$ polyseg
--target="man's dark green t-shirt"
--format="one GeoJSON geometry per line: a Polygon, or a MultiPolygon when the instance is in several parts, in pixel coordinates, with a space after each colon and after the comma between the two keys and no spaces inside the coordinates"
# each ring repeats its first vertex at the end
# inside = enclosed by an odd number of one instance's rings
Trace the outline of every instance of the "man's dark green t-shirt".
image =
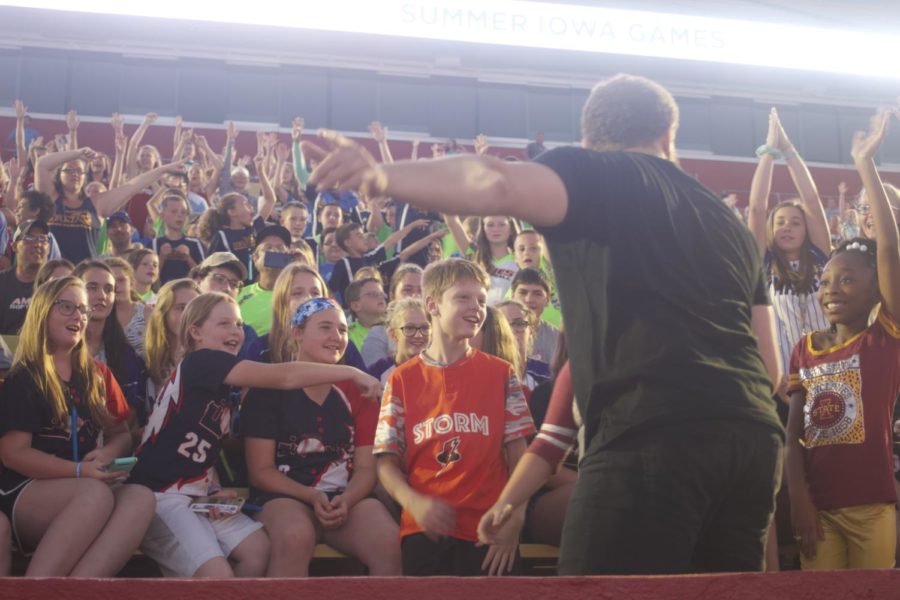
{"type": "Polygon", "coordinates": [[[585,454],[598,450],[621,436],[640,429],[702,419],[747,419],[782,430],[773,404],[771,383],[751,329],[751,306],[769,304],[761,261],[754,238],[729,208],[711,192],[671,162],[645,154],[619,151],[600,152],[565,146],[544,153],[536,160],[554,170],[564,182],[568,197],[567,215],[559,226],[539,228],[547,241],[557,280],[576,399],[585,427],[585,454]]]}

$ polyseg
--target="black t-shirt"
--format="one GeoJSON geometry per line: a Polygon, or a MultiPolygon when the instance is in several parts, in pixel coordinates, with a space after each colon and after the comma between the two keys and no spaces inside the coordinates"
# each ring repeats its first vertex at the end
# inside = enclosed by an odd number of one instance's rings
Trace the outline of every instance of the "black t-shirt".
{"type": "Polygon", "coordinates": [[[751,329],[751,306],[768,304],[764,272],[755,242],[745,225],[711,192],[668,160],[632,152],[600,152],[565,146],[541,154],[536,160],[554,170],[565,184],[569,209],[559,226],[538,228],[546,237],[557,280],[564,321],[579,325],[566,330],[575,395],[586,429],[587,453],[639,428],[699,419],[747,418],[783,431],[771,400],[772,386],[751,329]]]}
{"type": "Polygon", "coordinates": [[[200,241],[195,238],[187,237],[177,240],[173,240],[162,236],[154,239],[151,244],[153,251],[159,255],[159,249],[167,243],[171,246],[172,252],[163,264],[160,273],[160,283],[163,284],[174,279],[183,278],[187,277],[191,268],[183,257],[174,251],[180,246],[186,246],[189,250],[190,256],[198,266],[204,260],[204,253],[200,241]]]}
{"type": "Polygon", "coordinates": [[[33,291],[33,282],[22,282],[15,276],[15,267],[0,273],[0,335],[18,335],[31,302],[33,291]]]}
{"type": "Polygon", "coordinates": [[[191,495],[203,496],[207,494],[212,469],[217,461],[220,450],[221,438],[229,432],[232,408],[229,398],[229,387],[223,382],[230,371],[241,359],[227,352],[214,350],[197,350],[187,354],[174,371],[158,395],[148,422],[144,429],[142,442],[135,453],[139,460],[130,477],[130,483],[139,483],[157,492],[171,491],[191,495]]]}
{"type": "Polygon", "coordinates": [[[386,260],[386,251],[381,244],[373,250],[360,257],[345,257],[335,263],[334,268],[328,281],[329,289],[346,305],[350,305],[345,301],[344,294],[347,288],[353,281],[354,275],[356,271],[365,266],[377,266],[386,260]]]}
{"type": "Polygon", "coordinates": [[[256,245],[256,235],[267,225],[261,217],[256,217],[251,226],[238,229],[223,228],[214,235],[210,243],[209,254],[221,251],[233,253],[247,268],[248,278],[245,283],[252,283],[255,278],[254,267],[252,261],[252,253],[256,245]]]}
{"type": "MultiPolygon", "coordinates": [[[[352,458],[355,447],[372,446],[379,406],[362,398],[352,384],[343,383],[333,386],[321,406],[313,401],[302,389],[289,391],[262,389],[250,389],[241,410],[243,436],[275,440],[275,464],[277,469],[298,483],[327,492],[341,492],[347,487],[352,467],[352,458]]],[[[251,487],[251,497],[260,500],[266,499],[267,493],[251,487]]]]}
{"type": "Polygon", "coordinates": [[[70,208],[65,205],[62,196],[56,199],[56,212],[49,222],[51,232],[57,240],[62,258],[70,260],[73,264],[77,264],[83,260],[95,257],[100,228],[100,221],[95,208],[90,198],[85,197],[80,208],[70,208]]]}
{"type": "MultiPolygon", "coordinates": [[[[25,369],[17,369],[10,372],[0,393],[0,437],[10,431],[19,431],[32,433],[32,448],[66,460],[74,460],[70,419],[61,422],[55,417],[51,406],[37,388],[30,374],[25,369]]],[[[66,386],[68,399],[75,408],[77,415],[78,440],[77,444],[79,460],[96,448],[102,428],[94,422],[90,410],[82,405],[82,399],[74,387],[66,386]]],[[[28,480],[27,477],[7,468],[0,468],[0,492],[9,492],[28,480]]]]}

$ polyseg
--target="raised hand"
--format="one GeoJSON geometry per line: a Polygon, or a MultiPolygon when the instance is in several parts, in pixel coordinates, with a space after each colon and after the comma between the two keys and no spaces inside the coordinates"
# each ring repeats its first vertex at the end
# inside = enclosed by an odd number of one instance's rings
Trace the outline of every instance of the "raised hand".
{"type": "Polygon", "coordinates": [[[146,126],[152,125],[158,118],[157,113],[151,112],[145,115],[143,119],[143,124],[146,126]]]}
{"type": "Polygon", "coordinates": [[[299,142],[301,138],[305,123],[304,117],[295,117],[292,122],[292,132],[291,134],[293,142],[299,142]]]}
{"type": "Polygon", "coordinates": [[[279,162],[286,162],[290,157],[290,149],[286,145],[282,143],[278,143],[275,147],[275,154],[279,162]]]}
{"type": "Polygon", "coordinates": [[[766,145],[773,148],[779,148],[779,132],[781,128],[776,108],[772,107],[769,114],[767,135],[766,140],[766,145]]]}
{"type": "Polygon", "coordinates": [[[369,126],[369,131],[375,141],[379,143],[382,143],[386,141],[387,133],[387,128],[382,126],[379,121],[373,121],[369,126]]]}
{"type": "Polygon", "coordinates": [[[853,136],[851,151],[851,155],[856,163],[873,159],[880,147],[884,139],[887,132],[889,122],[893,114],[897,114],[898,109],[892,109],[882,108],[871,118],[868,132],[858,131],[853,136]]]}
{"type": "Polygon", "coordinates": [[[838,192],[840,196],[846,196],[848,189],[846,182],[842,181],[838,183],[838,192]]]}
{"type": "Polygon", "coordinates": [[[476,155],[482,156],[486,154],[489,148],[485,134],[478,134],[474,140],[474,147],[476,155]]]}
{"type": "Polygon", "coordinates": [[[387,177],[383,169],[366,149],[338,133],[330,130],[321,130],[318,135],[331,147],[331,151],[327,152],[313,144],[304,145],[304,151],[314,158],[322,158],[308,180],[322,189],[337,189],[341,191],[355,190],[368,197],[384,195],[387,185],[387,177]]]}
{"type": "Polygon", "coordinates": [[[18,120],[24,119],[27,114],[27,108],[21,100],[15,100],[14,107],[16,118],[18,120]]]}
{"type": "Polygon", "coordinates": [[[228,141],[234,141],[237,137],[239,132],[237,126],[234,121],[229,121],[227,125],[226,133],[228,141]]]}
{"type": "Polygon", "coordinates": [[[123,154],[127,151],[128,138],[123,135],[116,134],[115,141],[115,149],[117,153],[123,154]]]}
{"type": "Polygon", "coordinates": [[[90,160],[97,156],[97,152],[89,147],[83,147],[77,150],[79,154],[78,158],[85,160],[90,160]]]}
{"type": "Polygon", "coordinates": [[[30,156],[32,149],[36,146],[44,145],[43,144],[43,136],[37,136],[39,137],[33,139],[29,145],[28,148],[28,153],[30,156]]]}
{"type": "Polygon", "coordinates": [[[124,118],[118,112],[114,112],[111,117],[111,125],[117,135],[124,135],[124,118]]]}
{"type": "Polygon", "coordinates": [[[77,130],[80,123],[77,113],[74,109],[67,111],[65,119],[66,124],[70,132],[77,130]]]}

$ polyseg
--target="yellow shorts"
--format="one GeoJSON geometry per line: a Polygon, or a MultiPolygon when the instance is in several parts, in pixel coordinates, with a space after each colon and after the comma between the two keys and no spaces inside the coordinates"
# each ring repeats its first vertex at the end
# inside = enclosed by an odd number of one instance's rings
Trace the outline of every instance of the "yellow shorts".
{"type": "Polygon", "coordinates": [[[872,569],[893,568],[895,564],[895,554],[897,541],[896,518],[896,509],[894,504],[870,504],[817,512],[824,531],[824,539],[817,544],[815,559],[810,559],[801,553],[801,566],[803,570],[872,569]]]}

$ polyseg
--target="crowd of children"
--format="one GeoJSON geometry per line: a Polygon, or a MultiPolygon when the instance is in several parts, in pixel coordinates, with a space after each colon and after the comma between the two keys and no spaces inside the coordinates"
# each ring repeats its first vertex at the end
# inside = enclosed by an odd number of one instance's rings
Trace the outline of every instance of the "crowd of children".
{"type": "MultiPolygon", "coordinates": [[[[10,571],[10,548],[29,556],[28,576],[114,576],[139,547],[168,577],[305,577],[317,542],[358,558],[372,575],[496,575],[520,572],[520,540],[559,545],[577,476],[568,452],[597,453],[590,440],[577,436],[582,421],[572,380],[584,374],[584,356],[566,362],[565,302],[588,302],[561,295],[559,282],[583,276],[569,265],[555,270],[542,233],[550,222],[494,214],[464,219],[417,205],[404,185],[404,163],[393,163],[382,126],[371,127],[389,172],[349,141],[327,137],[338,150],[328,153],[302,142],[303,121],[295,119],[290,145],[260,132],[256,158],[236,156],[236,125],[231,123],[221,155],[179,123],[169,163],[141,140],[157,117],[151,113],[129,139],[119,116],[114,116],[115,157],[77,145],[77,116],[67,115],[68,140],[24,142],[25,105],[17,101],[17,156],[0,168],[3,215],[12,232],[0,294],[0,359],[6,360],[0,403],[0,576],[10,571]]],[[[780,408],[786,429],[785,473],[793,531],[804,569],[893,567],[897,536],[893,411],[900,384],[900,261],[896,220],[900,202],[896,188],[882,183],[873,160],[896,110],[879,112],[868,133],[856,136],[852,155],[864,188],[847,218],[831,228],[814,182],[773,109],[750,193],[746,225],[759,253],[741,257],[759,270],[741,292],[749,304],[732,308],[749,318],[752,308],[773,304],[774,331],[753,330],[760,343],[748,360],[760,375],[737,374],[749,388],[771,390],[761,401],[780,408]],[[784,158],[800,198],[768,207],[773,171],[777,159],[784,158]]],[[[703,282],[673,269],[652,293],[664,297],[703,282]]],[[[654,269],[631,256],[634,273],[616,275],[619,287],[654,269]]],[[[454,204],[437,193],[430,207],[450,211],[454,204]]],[[[576,339],[586,339],[586,323],[568,323],[576,339]]],[[[742,228],[732,210],[715,217],[742,228]]],[[[704,328],[710,315],[683,314],[704,328]]],[[[564,174],[555,154],[543,164],[564,174]]],[[[586,191],[567,187],[570,200],[586,191]]],[[[570,506],[590,511],[583,498],[570,506]]],[[[691,290],[699,297],[718,288],[691,290]]]]}

